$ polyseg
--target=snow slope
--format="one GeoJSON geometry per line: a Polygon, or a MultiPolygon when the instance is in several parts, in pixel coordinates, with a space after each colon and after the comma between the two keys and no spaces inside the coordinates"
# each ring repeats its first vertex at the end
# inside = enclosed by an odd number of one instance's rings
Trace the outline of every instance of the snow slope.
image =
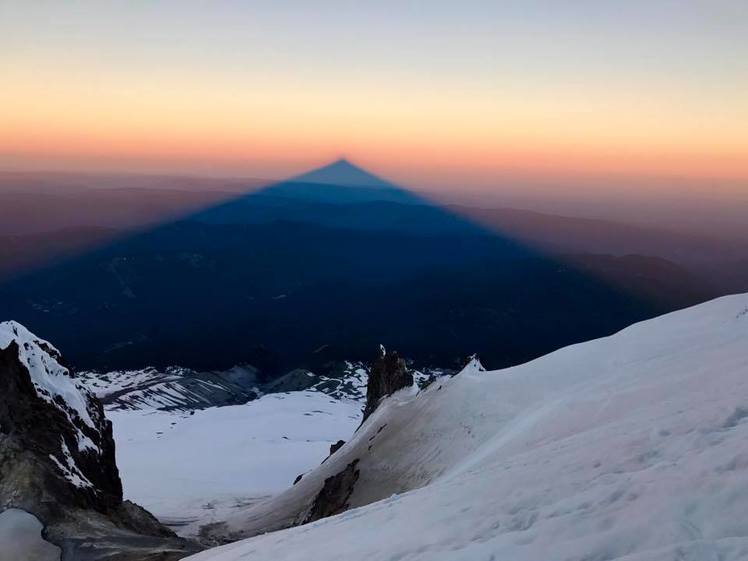
{"type": "MultiPolygon", "coordinates": [[[[327,456],[332,443],[349,438],[360,424],[368,374],[367,366],[357,362],[344,362],[331,372],[321,375],[297,370],[265,386],[258,387],[251,379],[255,394],[274,391],[241,405],[209,407],[211,400],[222,406],[237,380],[247,378],[246,372],[203,373],[175,367],[160,371],[152,368],[130,371],[80,373],[78,379],[105,401],[117,444],[117,462],[123,482],[125,497],[145,507],[182,536],[195,537],[202,525],[223,521],[236,510],[283,491],[299,475],[319,465],[327,456]],[[217,392],[199,391],[197,383],[218,385],[217,392]],[[278,391],[285,387],[307,387],[299,391],[278,391]]],[[[423,384],[445,374],[445,370],[429,369],[414,373],[416,381],[423,384]]]]}
{"type": "Polygon", "coordinates": [[[523,365],[501,371],[483,372],[470,367],[452,379],[436,382],[419,394],[406,390],[387,400],[344,447],[295,486],[272,499],[236,513],[225,531],[248,536],[287,525],[306,509],[325,479],[359,458],[360,475],[350,499],[352,507],[366,505],[314,523],[256,537],[194,555],[192,561],[280,560],[371,561],[419,560],[440,561],[734,561],[748,559],[748,294],[720,299],[633,326],[613,336],[566,348],[523,365]]]}
{"type": "MultiPolygon", "coordinates": [[[[266,385],[259,385],[252,367],[242,365],[226,371],[199,372],[179,367],[106,372],[79,372],[76,379],[105,403],[108,418],[112,421],[117,448],[116,455],[126,497],[144,506],[181,535],[193,538],[202,525],[222,520],[234,510],[284,490],[298,475],[315,467],[328,456],[331,444],[349,437],[360,423],[368,371],[362,363],[344,362],[323,376],[298,370],[266,385]]],[[[441,371],[428,372],[431,377],[441,371]]]]}
{"type": "Polygon", "coordinates": [[[112,421],[117,448],[117,462],[123,482],[125,497],[145,507],[163,522],[184,536],[194,536],[201,525],[224,519],[233,509],[284,490],[301,473],[319,464],[329,453],[330,444],[349,437],[361,421],[361,404],[356,401],[334,399],[316,390],[267,395],[243,405],[207,408],[193,413],[151,410],[110,410],[107,414],[112,421]]]}

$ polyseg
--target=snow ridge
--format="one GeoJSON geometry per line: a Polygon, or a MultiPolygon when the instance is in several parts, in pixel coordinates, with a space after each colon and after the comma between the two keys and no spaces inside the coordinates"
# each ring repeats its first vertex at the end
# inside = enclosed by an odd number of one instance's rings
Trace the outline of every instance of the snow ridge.
{"type": "Polygon", "coordinates": [[[500,371],[482,372],[473,363],[456,376],[431,385],[418,393],[404,390],[388,398],[340,450],[284,493],[234,514],[225,527],[228,536],[253,535],[257,536],[190,557],[195,561],[283,560],[370,561],[414,560],[437,561],[511,560],[516,561],[743,561],[748,558],[748,318],[748,295],[735,295],[637,324],[612,336],[568,347],[523,365],[500,371]],[[356,459],[360,474],[349,500],[352,510],[308,525],[272,532],[297,521],[326,480],[356,459]]]}

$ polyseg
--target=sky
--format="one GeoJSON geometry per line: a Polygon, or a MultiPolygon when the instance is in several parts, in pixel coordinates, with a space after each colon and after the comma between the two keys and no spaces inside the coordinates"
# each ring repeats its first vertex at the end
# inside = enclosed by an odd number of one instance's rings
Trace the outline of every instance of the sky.
{"type": "Polygon", "coordinates": [[[659,0],[391,1],[212,1],[0,0],[0,169],[65,170],[105,170],[276,178],[343,155],[397,181],[428,188],[490,190],[504,183],[554,185],[561,189],[701,190],[748,192],[748,3],[744,0],[659,0]]]}

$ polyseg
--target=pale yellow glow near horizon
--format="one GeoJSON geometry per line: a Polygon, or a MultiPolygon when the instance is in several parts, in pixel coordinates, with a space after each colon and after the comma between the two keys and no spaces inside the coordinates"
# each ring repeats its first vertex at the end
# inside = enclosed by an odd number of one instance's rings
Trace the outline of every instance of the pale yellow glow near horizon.
{"type": "Polygon", "coordinates": [[[548,173],[619,172],[726,178],[748,178],[748,131],[740,124],[748,121],[748,109],[739,106],[715,107],[706,120],[693,100],[682,99],[677,103],[659,103],[659,98],[591,91],[511,92],[493,95],[455,90],[432,93],[411,84],[407,96],[378,84],[358,84],[345,90],[337,83],[329,90],[317,84],[216,83],[195,77],[163,77],[147,83],[138,82],[136,77],[111,75],[92,80],[50,69],[42,73],[14,69],[5,75],[9,86],[1,90],[0,150],[8,153],[57,156],[96,157],[120,156],[147,161],[200,160],[232,163],[232,172],[251,172],[251,163],[264,158],[276,161],[323,158],[342,148],[397,171],[408,160],[411,166],[479,170],[490,180],[491,173],[506,170],[548,173]],[[250,164],[245,170],[240,163],[245,158],[250,164]]]}
{"type": "MultiPolygon", "coordinates": [[[[308,68],[288,55],[279,62],[255,56],[245,69],[225,51],[216,51],[215,62],[184,47],[176,57],[161,39],[150,46],[126,35],[93,39],[83,34],[59,37],[67,28],[51,27],[43,48],[11,49],[0,57],[0,168],[37,169],[98,169],[279,177],[342,154],[371,165],[384,175],[424,186],[491,188],[502,177],[564,181],[587,177],[672,177],[682,181],[705,180],[708,189],[748,189],[748,73],[741,74],[731,65],[722,78],[722,60],[714,60],[715,76],[701,76],[677,50],[689,47],[680,36],[662,44],[673,52],[654,65],[647,51],[628,53],[623,32],[623,55],[612,49],[609,61],[592,50],[596,44],[607,48],[606,36],[576,37],[559,24],[560,46],[586,59],[553,58],[555,43],[539,34],[537,52],[532,39],[518,34],[508,45],[532,50],[531,55],[504,53],[472,68],[469,63],[479,49],[469,42],[480,36],[478,24],[459,33],[467,47],[455,41],[434,47],[433,61],[451,52],[461,63],[432,72],[429,52],[419,52],[415,69],[364,50],[360,64],[342,63],[316,55],[308,68]],[[70,47],[55,53],[51,46],[63,44],[70,47]],[[615,61],[629,65],[619,70],[615,61]]],[[[202,41],[196,19],[174,32],[174,39],[202,41]]],[[[167,3],[164,14],[140,14],[155,26],[180,8],[167,3]]],[[[69,17],[71,27],[88,17],[90,9],[69,17]]],[[[190,3],[187,16],[199,18],[198,9],[190,3]]],[[[310,34],[298,21],[283,23],[310,34]]],[[[100,22],[92,16],[83,29],[100,22]]],[[[410,49],[407,34],[398,39],[410,49]]],[[[31,20],[24,22],[30,31],[36,30],[31,20]]],[[[326,53],[333,47],[322,45],[319,53],[326,53]]],[[[218,27],[213,42],[223,37],[218,27]]],[[[485,40],[492,48],[497,36],[485,40]]]]}

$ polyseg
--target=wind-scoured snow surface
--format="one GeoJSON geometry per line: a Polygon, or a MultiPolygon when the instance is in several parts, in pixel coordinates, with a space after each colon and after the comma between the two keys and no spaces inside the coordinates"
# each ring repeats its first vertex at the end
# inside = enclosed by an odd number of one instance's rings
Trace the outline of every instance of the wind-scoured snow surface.
{"type": "Polygon", "coordinates": [[[748,559],[748,294],[720,299],[633,326],[613,336],[569,347],[526,364],[501,371],[485,372],[473,367],[448,380],[437,381],[419,394],[405,390],[388,399],[342,449],[291,489],[264,503],[245,509],[231,520],[230,530],[257,533],[285,523],[317,494],[324,480],[358,458],[360,475],[350,499],[352,510],[314,523],[263,535],[198,554],[191,561],[285,560],[397,561],[735,561],[748,559]]]}

